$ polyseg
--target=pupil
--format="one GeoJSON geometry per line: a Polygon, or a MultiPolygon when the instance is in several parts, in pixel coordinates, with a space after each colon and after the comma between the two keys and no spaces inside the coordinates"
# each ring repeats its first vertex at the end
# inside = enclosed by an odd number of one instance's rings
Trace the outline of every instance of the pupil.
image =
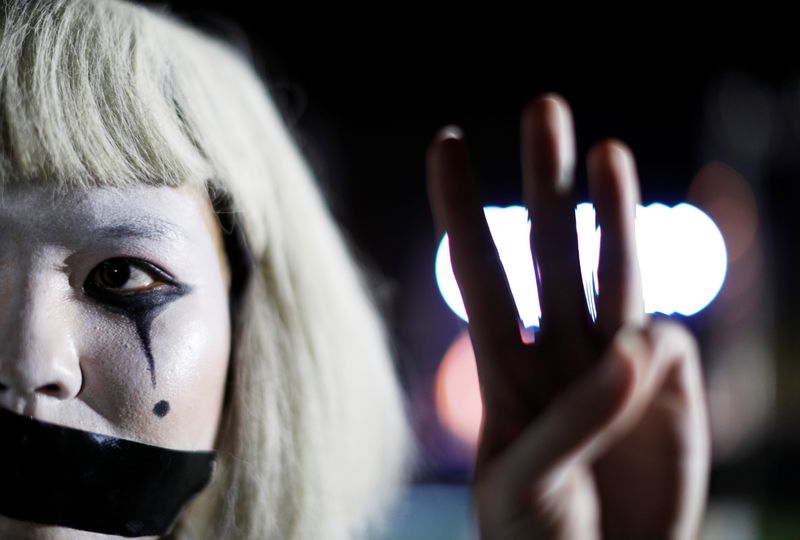
{"type": "Polygon", "coordinates": [[[101,273],[101,279],[108,285],[115,288],[119,288],[128,281],[130,273],[127,264],[122,262],[113,262],[111,263],[105,263],[101,273]]]}

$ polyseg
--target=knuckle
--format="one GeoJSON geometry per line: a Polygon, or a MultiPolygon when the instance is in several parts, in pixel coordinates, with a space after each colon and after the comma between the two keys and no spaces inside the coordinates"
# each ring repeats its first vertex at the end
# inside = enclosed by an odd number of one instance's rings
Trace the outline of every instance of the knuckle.
{"type": "Polygon", "coordinates": [[[653,339],[662,340],[667,339],[673,341],[679,341],[687,346],[696,347],[696,341],[694,336],[687,327],[673,320],[661,318],[653,320],[649,327],[653,339]]]}

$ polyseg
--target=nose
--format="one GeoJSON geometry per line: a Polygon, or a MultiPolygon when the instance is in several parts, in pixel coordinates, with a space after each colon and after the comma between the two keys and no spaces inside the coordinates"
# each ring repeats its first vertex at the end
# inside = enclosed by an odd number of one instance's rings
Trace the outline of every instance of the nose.
{"type": "Polygon", "coordinates": [[[66,400],[76,397],[80,391],[83,380],[79,362],[79,355],[73,338],[75,319],[69,315],[68,302],[55,284],[40,280],[38,284],[25,287],[8,302],[1,302],[3,298],[10,299],[8,294],[0,295],[0,370],[0,405],[13,410],[30,414],[44,398],[66,400]]]}

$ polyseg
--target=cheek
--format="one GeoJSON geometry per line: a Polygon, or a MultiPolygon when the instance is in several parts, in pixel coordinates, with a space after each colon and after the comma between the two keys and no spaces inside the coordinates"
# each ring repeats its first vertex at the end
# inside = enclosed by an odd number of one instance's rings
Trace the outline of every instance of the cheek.
{"type": "Polygon", "coordinates": [[[170,304],[153,319],[149,329],[150,350],[156,375],[156,386],[153,385],[144,346],[133,322],[123,317],[100,313],[94,315],[92,326],[98,331],[81,360],[84,377],[84,387],[80,398],[109,423],[109,427],[118,436],[167,447],[182,449],[208,449],[212,447],[219,421],[230,350],[230,328],[227,299],[223,290],[207,290],[198,286],[192,293],[170,304]]]}
{"type": "Polygon", "coordinates": [[[164,318],[161,325],[154,323],[152,340],[154,355],[163,359],[159,366],[159,381],[156,388],[148,388],[156,398],[149,406],[146,416],[153,423],[173,436],[180,436],[184,448],[212,448],[219,421],[230,352],[230,325],[227,315],[227,305],[217,310],[211,310],[202,305],[193,310],[187,303],[186,310],[174,312],[174,318],[164,318]]]}

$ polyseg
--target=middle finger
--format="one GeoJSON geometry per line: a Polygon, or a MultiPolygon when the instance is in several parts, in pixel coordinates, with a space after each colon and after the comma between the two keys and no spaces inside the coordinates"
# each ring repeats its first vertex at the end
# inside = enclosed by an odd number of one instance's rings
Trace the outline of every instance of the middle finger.
{"type": "Polygon", "coordinates": [[[575,165],[575,147],[571,113],[567,102],[558,94],[547,94],[532,102],[523,112],[522,126],[523,188],[532,219],[531,244],[535,264],[538,271],[542,337],[552,334],[582,335],[589,331],[591,321],[586,305],[579,261],[573,189],[573,176],[575,165]]]}

